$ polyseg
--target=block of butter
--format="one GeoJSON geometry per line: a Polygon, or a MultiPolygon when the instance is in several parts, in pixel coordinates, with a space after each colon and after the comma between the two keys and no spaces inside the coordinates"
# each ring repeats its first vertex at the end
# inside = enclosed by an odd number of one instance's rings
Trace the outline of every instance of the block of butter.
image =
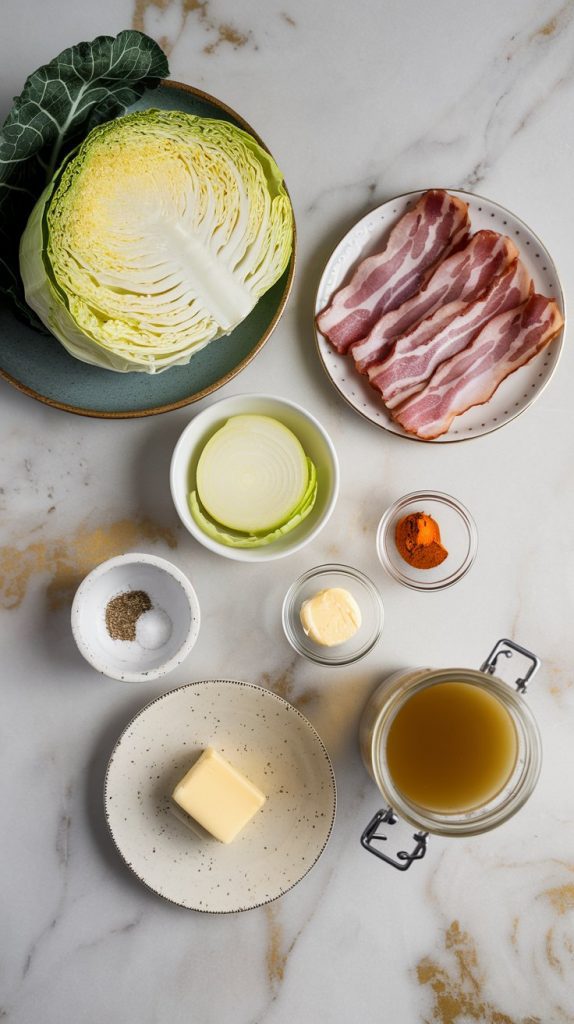
{"type": "Polygon", "coordinates": [[[217,839],[224,843],[230,843],[239,833],[266,801],[266,796],[212,747],[208,747],[174,789],[172,798],[179,806],[217,839]]]}

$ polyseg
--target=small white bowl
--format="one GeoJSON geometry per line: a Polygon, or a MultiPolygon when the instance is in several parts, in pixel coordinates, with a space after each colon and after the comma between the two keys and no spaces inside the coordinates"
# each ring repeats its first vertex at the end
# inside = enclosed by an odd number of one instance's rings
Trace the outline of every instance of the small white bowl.
{"type": "Polygon", "coordinates": [[[270,395],[247,394],[220,400],[195,416],[184,430],[177,443],[171,461],[170,482],[172,497],[178,514],[184,526],[202,545],[216,553],[235,560],[253,562],[274,560],[291,554],[308,544],[326,524],[332,513],[339,492],[339,472],[338,461],[334,446],[326,431],[313,415],[294,402],[270,395]],[[189,508],[189,495],[195,488],[195,473],[200,454],[210,437],[231,417],[240,414],[255,414],[273,417],[293,431],[317,468],[318,492],[314,508],[304,521],[282,538],[266,546],[246,549],[229,547],[207,536],[194,521],[189,508]]]}
{"type": "Polygon", "coordinates": [[[159,678],[177,667],[189,654],[197,639],[200,623],[200,607],[195,591],[185,575],[169,561],[149,554],[129,553],[103,562],[87,575],[78,588],[73,601],[71,615],[72,632],[80,653],[93,667],[106,676],[126,682],[143,682],[159,678]],[[114,639],[109,634],[105,619],[106,606],[111,599],[125,592],[139,590],[147,592],[153,607],[138,620],[135,641],[114,639]]]}

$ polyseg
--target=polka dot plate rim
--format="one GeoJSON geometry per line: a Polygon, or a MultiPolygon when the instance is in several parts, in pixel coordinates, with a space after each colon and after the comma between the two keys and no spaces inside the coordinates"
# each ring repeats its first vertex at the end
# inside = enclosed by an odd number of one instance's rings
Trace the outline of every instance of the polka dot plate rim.
{"type": "MultiPolygon", "coordinates": [[[[524,221],[501,204],[482,196],[459,189],[447,188],[447,192],[468,202],[472,231],[491,229],[507,235],[516,243],[523,261],[533,279],[535,290],[555,299],[564,318],[565,324],[559,336],[530,362],[505,380],[487,403],[473,408],[456,418],[446,434],[432,440],[424,440],[409,434],[393,421],[376,392],[368,383],[368,379],[357,372],[350,357],[338,355],[315,325],[316,346],[324,370],[341,397],[360,415],[382,429],[409,440],[424,443],[452,443],[474,439],[500,429],[529,408],[545,389],[556,371],[563,347],[566,327],[565,298],[555,263],[541,240],[524,221]]],[[[332,295],[360,259],[381,247],[377,243],[393,225],[428,189],[420,189],[396,196],[370,211],[347,232],[332,252],[322,274],[315,300],[315,316],[327,305],[332,295]]]]}
{"type": "Polygon", "coordinates": [[[337,800],[335,778],[329,755],[315,728],[301,712],[281,696],[254,683],[232,679],[210,679],[183,684],[147,703],[128,723],[115,744],[107,768],[104,785],[104,811],[111,837],[124,862],[145,886],[168,901],[191,910],[209,913],[235,913],[265,905],[289,891],[309,872],[324,851],[334,826],[337,800]],[[192,829],[182,822],[185,816],[172,813],[169,797],[175,785],[207,745],[212,745],[267,794],[267,802],[231,845],[221,844],[197,827],[192,829]]]}

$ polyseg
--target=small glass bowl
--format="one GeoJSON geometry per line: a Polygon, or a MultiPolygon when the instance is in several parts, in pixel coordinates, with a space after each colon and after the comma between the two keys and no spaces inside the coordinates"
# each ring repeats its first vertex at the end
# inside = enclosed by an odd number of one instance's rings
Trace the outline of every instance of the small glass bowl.
{"type": "Polygon", "coordinates": [[[409,588],[422,591],[432,591],[445,589],[455,584],[468,572],[476,557],[478,542],[478,534],[475,522],[468,509],[453,497],[445,493],[430,491],[417,491],[403,496],[387,509],[379,523],[376,540],[377,550],[381,563],[390,576],[409,588]],[[436,520],[440,530],[441,540],[448,552],[447,558],[438,566],[432,569],[417,569],[410,566],[401,556],[394,541],[397,523],[405,516],[417,512],[424,513],[436,520]]]}
{"type": "Polygon", "coordinates": [[[359,660],[371,651],[381,636],[384,619],[384,611],[381,596],[372,581],[360,571],[350,566],[335,564],[324,564],[311,569],[295,581],[288,590],[283,603],[282,614],[283,627],[287,639],[296,652],[314,662],[325,665],[349,665],[359,660]],[[362,623],[355,635],[343,643],[332,647],[323,646],[316,643],[305,633],[300,618],[300,610],[304,601],[314,596],[318,591],[333,587],[343,587],[357,600],[362,616],[362,623]]]}

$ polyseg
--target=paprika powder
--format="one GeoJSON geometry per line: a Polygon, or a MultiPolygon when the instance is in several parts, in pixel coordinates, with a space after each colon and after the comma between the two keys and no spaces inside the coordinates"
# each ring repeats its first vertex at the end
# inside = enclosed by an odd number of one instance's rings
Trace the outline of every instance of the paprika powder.
{"type": "Polygon", "coordinates": [[[395,542],[400,555],[413,568],[426,570],[434,568],[442,563],[448,557],[448,552],[441,543],[440,530],[436,521],[430,516],[421,512],[409,514],[398,522],[395,532],[395,542]]]}

